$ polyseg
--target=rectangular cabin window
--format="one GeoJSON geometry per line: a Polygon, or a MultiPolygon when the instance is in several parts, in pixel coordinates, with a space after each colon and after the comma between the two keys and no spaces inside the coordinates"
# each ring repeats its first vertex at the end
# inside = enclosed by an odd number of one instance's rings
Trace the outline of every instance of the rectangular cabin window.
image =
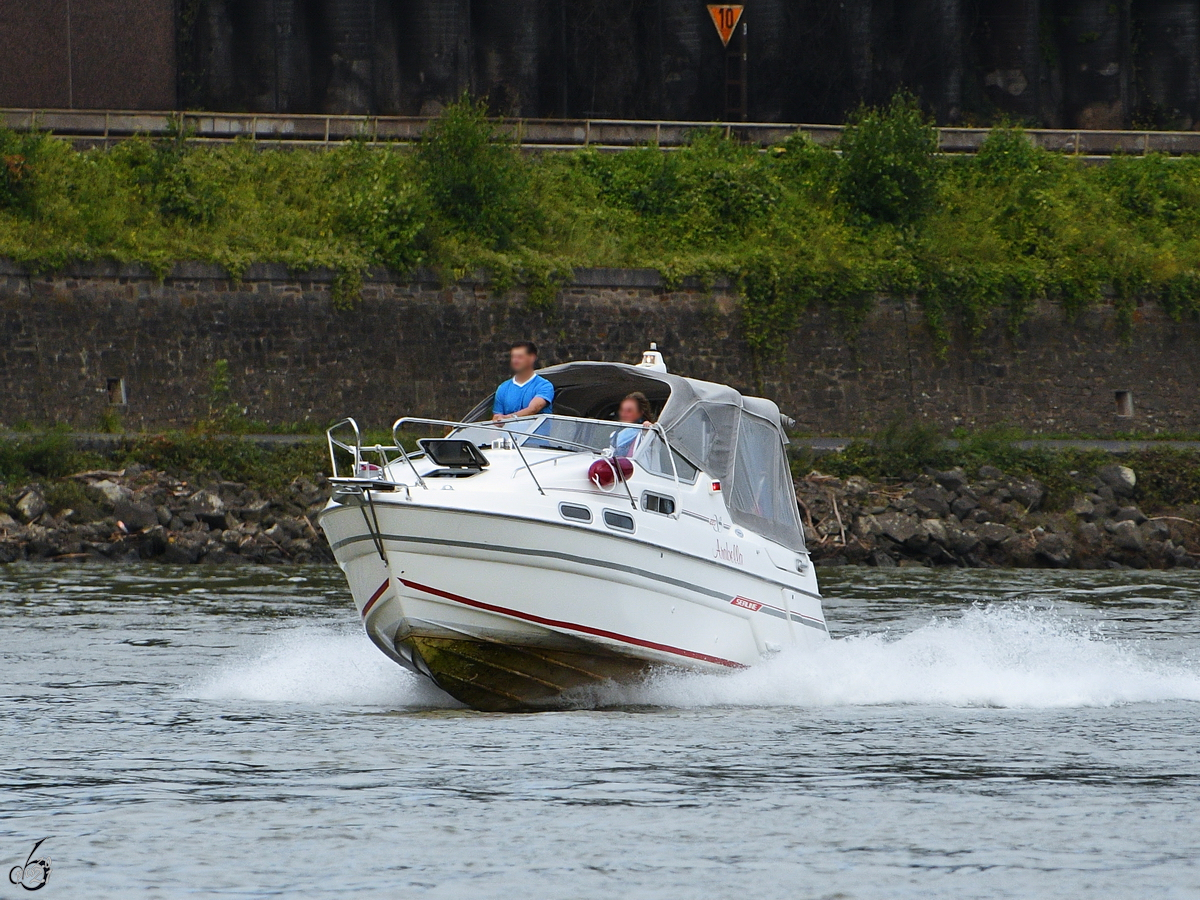
{"type": "Polygon", "coordinates": [[[658,513],[663,515],[672,516],[674,515],[676,508],[675,500],[671,497],[650,492],[645,492],[642,496],[642,507],[645,511],[658,513]]]}
{"type": "Polygon", "coordinates": [[[564,503],[559,505],[560,515],[565,519],[576,522],[585,523],[590,523],[592,520],[592,515],[590,511],[586,506],[564,503]]]}
{"type": "Polygon", "coordinates": [[[632,533],[635,529],[634,520],[630,515],[612,510],[605,510],[603,514],[605,525],[611,529],[621,531],[632,533]]]}

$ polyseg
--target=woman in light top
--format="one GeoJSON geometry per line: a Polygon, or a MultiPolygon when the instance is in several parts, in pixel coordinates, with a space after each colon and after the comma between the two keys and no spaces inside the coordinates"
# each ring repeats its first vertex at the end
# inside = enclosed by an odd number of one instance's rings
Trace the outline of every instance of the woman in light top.
{"type": "Polygon", "coordinates": [[[632,457],[636,451],[640,438],[647,433],[649,425],[653,424],[654,418],[648,398],[641,391],[628,394],[622,401],[618,411],[618,420],[631,426],[641,426],[624,428],[614,434],[612,442],[616,457],[632,457]]]}

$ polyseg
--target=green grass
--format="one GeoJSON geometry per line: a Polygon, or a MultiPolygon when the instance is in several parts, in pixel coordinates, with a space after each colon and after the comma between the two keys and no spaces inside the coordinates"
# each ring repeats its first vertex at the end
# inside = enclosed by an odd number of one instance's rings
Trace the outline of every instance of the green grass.
{"type": "Polygon", "coordinates": [[[339,302],[352,306],[366,266],[433,266],[449,280],[480,268],[491,271],[499,290],[520,281],[532,286],[531,302],[545,305],[573,266],[653,267],[673,282],[685,275],[731,276],[743,293],[746,333],[754,350],[765,357],[780,350],[806,303],[827,302],[840,312],[850,334],[879,293],[920,298],[934,331],[944,340],[955,326],[976,332],[997,312],[1017,328],[1032,300],[1062,300],[1068,315],[1104,299],[1116,301],[1126,329],[1135,327],[1137,302],[1157,302],[1176,320],[1200,316],[1200,159],[1124,158],[1096,168],[1032,146],[1018,129],[996,129],[975,157],[943,158],[934,155],[930,126],[903,96],[884,109],[860,111],[846,135],[842,156],[796,136],[764,153],[702,129],[678,152],[648,147],[608,155],[590,149],[526,156],[494,134],[478,106],[456,103],[417,148],[353,143],[328,150],[261,150],[246,142],[222,146],[192,145],[183,134],[162,140],[134,139],[107,150],[77,151],[53,137],[0,132],[0,255],[44,271],[78,260],[137,261],[165,274],[174,260],[214,261],[238,276],[253,261],[279,262],[295,269],[334,268],[339,302]]]}
{"type": "Polygon", "coordinates": [[[328,471],[328,457],[326,443],[313,441],[273,448],[235,437],[216,437],[194,432],[131,436],[102,451],[81,451],[66,431],[61,429],[0,441],[0,485],[18,486],[31,481],[53,482],[75,473],[95,469],[122,469],[134,463],[173,474],[238,481],[267,490],[280,490],[299,475],[315,476],[328,471]]]}
{"type": "MultiPolygon", "coordinates": [[[[199,429],[159,434],[134,434],[123,436],[102,450],[81,450],[65,426],[49,430],[0,439],[0,486],[16,487],[32,481],[55,482],[79,472],[97,469],[120,469],[136,464],[178,476],[221,479],[241,482],[269,492],[279,490],[301,475],[312,478],[329,472],[328,446],[324,440],[308,440],[286,445],[265,444],[237,435],[207,433],[199,429]]],[[[391,430],[367,430],[361,435],[364,450],[377,444],[392,447],[391,430]]],[[[410,452],[417,450],[417,434],[400,433],[401,444],[410,452]]],[[[71,506],[69,490],[65,488],[63,506],[71,506]]]]}

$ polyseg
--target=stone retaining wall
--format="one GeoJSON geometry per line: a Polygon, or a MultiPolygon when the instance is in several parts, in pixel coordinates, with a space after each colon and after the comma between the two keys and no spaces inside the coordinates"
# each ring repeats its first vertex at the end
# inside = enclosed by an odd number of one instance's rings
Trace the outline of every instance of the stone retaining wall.
{"type": "Polygon", "coordinates": [[[1138,308],[1131,338],[1122,341],[1113,307],[1101,304],[1069,322],[1057,304],[1038,303],[1016,337],[999,320],[974,339],[959,338],[940,356],[917,302],[880,298],[852,341],[833,312],[818,304],[804,313],[783,358],[755,366],[742,332],[738,299],[726,283],[707,289],[695,281],[669,290],[656,273],[639,270],[580,270],[550,311],[532,309],[519,288],[498,297],[483,283],[465,281],[445,286],[428,272],[402,279],[376,271],[365,281],[361,303],[349,311],[334,308],[331,272],[294,275],[279,266],[254,266],[235,284],[217,267],[180,263],[162,282],[140,267],[93,264],[50,275],[34,275],[0,262],[0,426],[65,422],[82,429],[94,427],[114,403],[128,428],[184,427],[206,412],[215,360],[228,359],[232,398],[253,418],[276,424],[353,415],[369,426],[383,426],[401,414],[452,416],[465,412],[505,376],[506,347],[514,339],[532,338],[541,345],[544,365],[580,358],[635,362],[649,341],[657,341],[673,372],[763,391],[812,433],[845,434],[878,427],[899,416],[943,425],[1018,424],[1033,431],[1102,434],[1134,430],[1200,430],[1200,322],[1173,323],[1150,302],[1138,308]],[[1132,416],[1119,416],[1118,391],[1130,392],[1132,416]]]}

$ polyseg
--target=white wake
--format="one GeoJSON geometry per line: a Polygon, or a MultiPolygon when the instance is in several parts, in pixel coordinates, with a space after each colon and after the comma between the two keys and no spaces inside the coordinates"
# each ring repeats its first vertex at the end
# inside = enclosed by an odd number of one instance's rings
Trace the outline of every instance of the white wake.
{"type": "Polygon", "coordinates": [[[835,639],[815,652],[782,654],[760,666],[725,677],[664,673],[639,686],[614,690],[610,701],[679,707],[714,706],[787,706],[816,707],[900,704],[952,706],[1043,708],[1108,706],[1127,703],[1175,700],[1200,700],[1200,665],[1156,659],[1144,646],[1105,636],[1047,610],[1011,605],[968,608],[960,617],[938,618],[906,634],[868,634],[835,639]]]}
{"type": "MultiPolygon", "coordinates": [[[[584,706],[654,706],[670,708],[738,706],[773,707],[875,706],[887,704],[1033,708],[1098,707],[1130,703],[1176,700],[1200,701],[1200,664],[1164,659],[1147,645],[1103,635],[1048,610],[1011,605],[968,608],[961,616],[938,618],[905,634],[865,634],[834,639],[814,651],[786,653],[750,669],[731,674],[705,675],[666,671],[633,686],[608,686],[576,699],[584,706]]],[[[271,635],[268,646],[195,680],[185,691],[197,699],[394,708],[452,707],[458,705],[427,681],[402,669],[377,650],[361,632],[308,626],[271,635]]]]}
{"type": "Polygon", "coordinates": [[[351,632],[333,627],[304,626],[291,630],[282,630],[268,637],[266,647],[229,662],[210,673],[200,676],[184,688],[187,696],[197,699],[257,701],[265,703],[296,703],[323,706],[359,706],[393,708],[455,707],[459,705],[428,681],[404,669],[383,655],[359,629],[351,632]]]}

